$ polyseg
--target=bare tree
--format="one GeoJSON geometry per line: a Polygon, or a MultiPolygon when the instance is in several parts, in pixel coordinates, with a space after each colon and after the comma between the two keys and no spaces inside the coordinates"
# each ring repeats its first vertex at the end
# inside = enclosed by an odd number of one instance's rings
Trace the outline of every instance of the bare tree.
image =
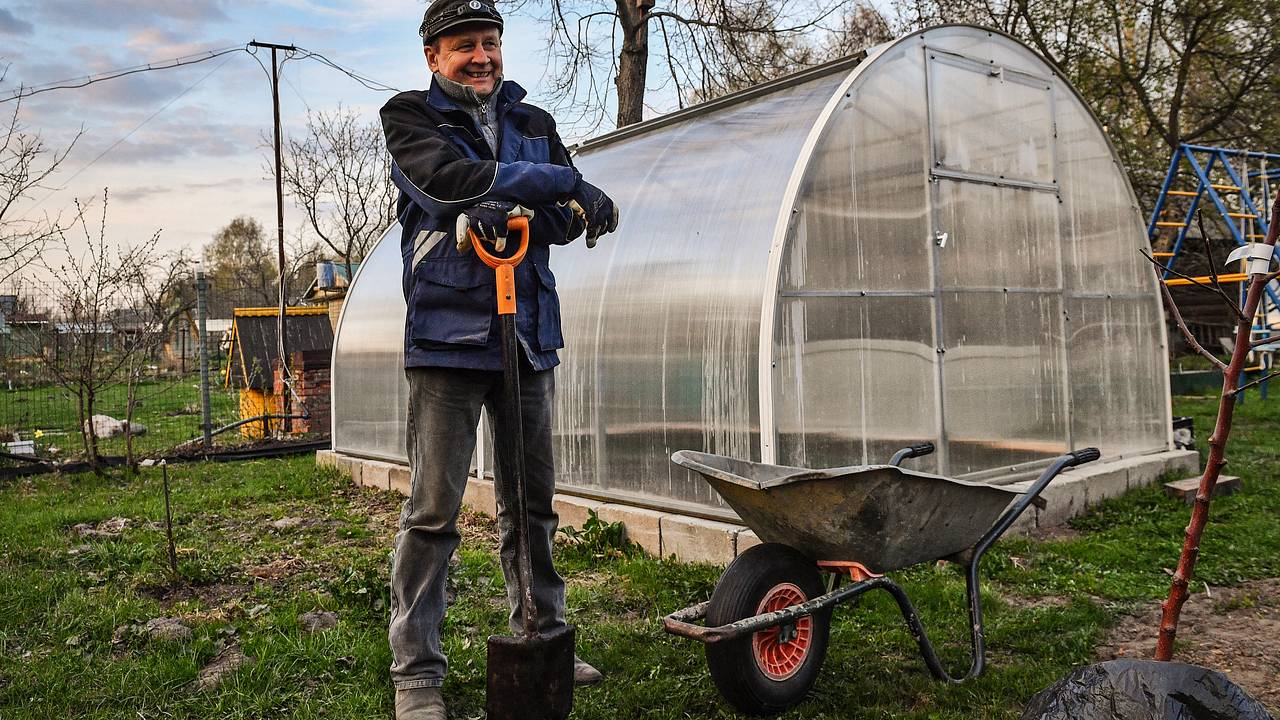
{"type": "Polygon", "coordinates": [[[306,134],[301,138],[288,138],[285,144],[283,181],[287,191],[306,214],[310,230],[347,266],[349,277],[352,263],[362,260],[385,229],[395,221],[394,204],[396,195],[390,177],[389,160],[381,127],[376,123],[364,123],[356,112],[339,108],[332,112],[314,111],[308,113],[306,134]]]}
{"type": "Polygon", "coordinates": [[[59,228],[53,241],[56,251],[63,259],[57,265],[45,252],[39,260],[55,279],[56,349],[44,357],[44,365],[52,380],[76,398],[77,417],[87,458],[95,472],[101,473],[99,439],[93,419],[99,394],[109,386],[119,382],[122,374],[149,346],[150,334],[119,334],[112,322],[113,318],[142,287],[152,282],[151,273],[160,257],[156,249],[160,231],[137,245],[108,243],[106,234],[108,195],[104,189],[101,215],[94,224],[87,216],[89,206],[77,200],[75,215],[67,227],[59,228]]]}
{"type": "Polygon", "coordinates": [[[194,308],[194,300],[186,289],[195,286],[191,270],[194,262],[183,251],[179,253],[153,257],[149,264],[135,264],[131,267],[132,277],[125,278],[118,301],[122,306],[112,313],[112,333],[123,341],[117,351],[122,353],[124,361],[121,370],[126,390],[125,418],[126,466],[136,471],[137,466],[134,449],[135,412],[143,398],[139,395],[144,373],[150,363],[154,363],[173,325],[194,308]]]}
{"type": "Polygon", "coordinates": [[[608,89],[603,81],[611,76],[617,96],[615,123],[619,128],[642,121],[648,89],[674,88],[678,104],[712,98],[832,57],[830,47],[842,47],[841,33],[850,8],[859,7],[874,14],[870,5],[852,0],[666,0],[660,4],[655,0],[551,0],[549,4],[518,3],[515,10],[529,14],[553,27],[548,61],[555,110],[576,112],[575,121],[598,126],[607,114],[608,89]],[[664,79],[655,88],[650,86],[648,72],[651,39],[658,44],[664,79]]]}
{"type": "MultiPolygon", "coordinates": [[[[14,100],[13,109],[4,125],[0,127],[0,282],[7,280],[31,262],[48,241],[58,233],[59,221],[44,214],[36,219],[27,219],[20,214],[23,202],[30,199],[33,192],[46,187],[46,183],[63,163],[83,132],[78,133],[65,148],[58,150],[48,148],[39,134],[27,132],[19,121],[21,101],[14,100]]],[[[6,77],[8,68],[0,69],[0,83],[6,77]]]]}

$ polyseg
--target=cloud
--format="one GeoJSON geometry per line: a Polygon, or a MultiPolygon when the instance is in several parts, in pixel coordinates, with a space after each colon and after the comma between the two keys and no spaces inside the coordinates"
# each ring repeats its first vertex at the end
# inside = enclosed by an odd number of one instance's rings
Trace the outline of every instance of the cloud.
{"type": "Polygon", "coordinates": [[[230,4],[224,0],[58,0],[40,4],[43,20],[56,24],[99,29],[115,29],[139,27],[153,27],[159,19],[175,21],[188,25],[204,24],[212,22],[225,22],[230,20],[222,8],[230,4]]]}
{"type": "Polygon", "coordinates": [[[0,7],[0,34],[25,35],[33,34],[34,26],[30,23],[20,19],[9,10],[0,7]]]}

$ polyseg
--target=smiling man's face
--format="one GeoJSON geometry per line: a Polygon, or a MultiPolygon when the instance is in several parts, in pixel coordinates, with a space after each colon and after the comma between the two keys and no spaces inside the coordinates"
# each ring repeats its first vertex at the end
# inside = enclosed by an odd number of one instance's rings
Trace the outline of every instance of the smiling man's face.
{"type": "Polygon", "coordinates": [[[462,25],[456,30],[440,37],[423,48],[429,68],[451,80],[471,86],[481,95],[487,95],[493,91],[502,71],[501,36],[499,29],[489,24],[462,25]]]}

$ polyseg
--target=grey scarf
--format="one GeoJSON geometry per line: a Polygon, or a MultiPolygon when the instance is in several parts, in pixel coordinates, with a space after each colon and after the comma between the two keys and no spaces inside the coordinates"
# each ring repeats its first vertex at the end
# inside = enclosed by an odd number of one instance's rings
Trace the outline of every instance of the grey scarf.
{"type": "Polygon", "coordinates": [[[489,100],[495,100],[501,87],[502,79],[498,77],[493,91],[482,96],[472,86],[454,81],[437,72],[432,75],[445,94],[454,100],[474,118],[485,140],[496,159],[498,151],[498,128],[496,107],[489,100]]]}

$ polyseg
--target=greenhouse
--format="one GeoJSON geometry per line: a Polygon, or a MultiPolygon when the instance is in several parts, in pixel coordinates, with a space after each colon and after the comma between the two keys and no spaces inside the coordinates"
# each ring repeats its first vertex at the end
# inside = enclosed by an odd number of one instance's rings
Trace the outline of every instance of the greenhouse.
{"type": "MultiPolygon", "coordinates": [[[[581,242],[552,251],[566,338],[557,375],[556,444],[560,492],[710,517],[732,517],[707,484],[668,462],[672,451],[690,449],[779,464],[816,468],[884,462],[899,447],[931,440],[938,451],[913,467],[956,477],[1004,482],[1018,478],[1064,451],[1097,445],[1112,460],[1171,450],[1165,327],[1155,276],[1141,251],[1148,248],[1143,220],[1122,166],[1095,116],[1053,67],[1019,42],[991,30],[949,25],[909,35],[850,58],[612,133],[576,147],[576,165],[621,204],[622,227],[590,250],[581,242]]],[[[350,291],[337,332],[333,365],[333,450],[342,455],[404,463],[407,386],[402,369],[404,322],[398,227],[392,227],[365,261],[350,291]]],[[[475,461],[481,476],[489,466],[482,446],[475,461]]]]}

